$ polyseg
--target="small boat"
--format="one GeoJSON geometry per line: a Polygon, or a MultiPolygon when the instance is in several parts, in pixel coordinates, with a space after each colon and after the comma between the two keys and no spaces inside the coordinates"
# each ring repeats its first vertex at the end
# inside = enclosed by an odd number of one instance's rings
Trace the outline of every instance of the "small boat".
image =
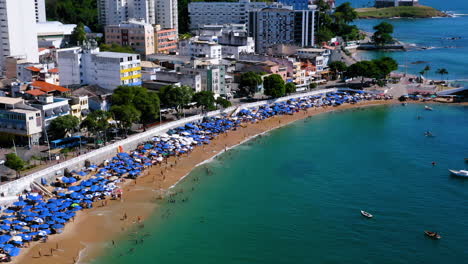
{"type": "Polygon", "coordinates": [[[468,162],[468,158],[463,159],[466,161],[464,162],[468,162]]]}
{"type": "Polygon", "coordinates": [[[425,235],[433,239],[440,239],[441,237],[437,232],[425,231],[424,230],[425,235]]]}
{"type": "Polygon", "coordinates": [[[361,214],[367,218],[372,218],[373,216],[373,215],[365,211],[361,210],[361,212],[360,210],[361,214]]]}
{"type": "Polygon", "coordinates": [[[434,135],[430,132],[428,131],[423,134],[427,137],[434,137],[434,135]]]}
{"type": "Polygon", "coordinates": [[[433,111],[431,110],[434,110],[430,107],[426,105],[425,107],[424,105],[425,110],[433,111]]]}
{"type": "Polygon", "coordinates": [[[463,177],[468,178],[468,171],[464,170],[458,170],[460,171],[455,170],[451,170],[449,169],[450,172],[454,175],[459,177],[463,177]]]}

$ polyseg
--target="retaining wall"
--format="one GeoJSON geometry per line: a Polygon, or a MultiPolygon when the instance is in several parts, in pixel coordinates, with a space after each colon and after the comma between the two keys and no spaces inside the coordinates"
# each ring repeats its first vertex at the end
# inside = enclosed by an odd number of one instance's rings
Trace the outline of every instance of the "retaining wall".
{"type": "MultiPolygon", "coordinates": [[[[42,177],[49,182],[53,180],[58,175],[62,175],[65,169],[74,170],[82,170],[84,163],[88,159],[91,163],[100,164],[105,160],[114,157],[118,152],[118,147],[121,146],[126,151],[134,150],[141,143],[147,141],[153,137],[164,133],[171,129],[178,127],[183,126],[187,123],[200,121],[205,117],[210,117],[219,115],[223,113],[229,113],[243,109],[260,106],[269,103],[286,101],[290,99],[320,94],[326,92],[333,92],[339,90],[335,88],[315,91],[283,97],[273,100],[260,101],[231,107],[221,110],[214,111],[201,115],[197,115],[175,121],[152,128],[144,132],[133,135],[127,138],[79,156],[66,161],[61,162],[13,181],[0,186],[0,192],[6,196],[11,195],[16,195],[29,187],[33,181],[39,182],[42,177]]],[[[348,89],[338,89],[341,90],[350,90],[348,89]]]]}

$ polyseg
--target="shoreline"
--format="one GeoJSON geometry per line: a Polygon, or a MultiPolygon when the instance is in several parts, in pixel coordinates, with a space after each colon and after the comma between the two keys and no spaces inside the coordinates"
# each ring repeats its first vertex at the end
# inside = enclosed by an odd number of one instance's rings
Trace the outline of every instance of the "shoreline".
{"type": "Polygon", "coordinates": [[[177,158],[173,157],[169,158],[167,164],[158,165],[145,170],[144,174],[135,181],[128,179],[122,187],[125,190],[122,201],[107,200],[109,205],[105,206],[100,206],[95,203],[93,208],[79,213],[73,223],[68,224],[63,233],[52,237],[45,243],[36,243],[29,248],[23,249],[22,254],[15,259],[15,263],[41,264],[62,263],[86,263],[104,254],[102,253],[129,230],[138,226],[137,217],[145,221],[163,201],[163,194],[170,194],[177,184],[185,179],[193,169],[211,161],[219,155],[252,139],[276,129],[306,118],[320,114],[348,109],[384,105],[398,104],[398,100],[381,101],[365,101],[353,105],[349,104],[336,107],[318,108],[313,108],[290,115],[275,116],[271,118],[254,123],[249,123],[235,131],[230,131],[226,134],[219,135],[211,144],[195,148],[190,155],[177,158]],[[128,219],[122,220],[124,214],[128,215],[128,219]]]}

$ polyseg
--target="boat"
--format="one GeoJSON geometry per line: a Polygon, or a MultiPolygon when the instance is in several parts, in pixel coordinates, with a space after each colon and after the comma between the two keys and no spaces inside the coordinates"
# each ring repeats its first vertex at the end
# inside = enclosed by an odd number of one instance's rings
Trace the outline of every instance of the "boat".
{"type": "Polygon", "coordinates": [[[463,159],[466,161],[464,162],[468,162],[468,158],[463,159]]]}
{"type": "Polygon", "coordinates": [[[468,178],[468,171],[466,170],[451,170],[449,169],[450,172],[454,175],[460,177],[464,177],[468,178]]]}
{"type": "Polygon", "coordinates": [[[426,105],[425,107],[424,105],[425,110],[433,111],[431,110],[434,110],[430,107],[426,105]]]}
{"type": "Polygon", "coordinates": [[[372,218],[373,216],[373,215],[365,211],[361,210],[361,214],[367,218],[372,218]]]}
{"type": "Polygon", "coordinates": [[[425,235],[433,239],[440,239],[441,237],[437,232],[425,231],[424,230],[425,235]]]}

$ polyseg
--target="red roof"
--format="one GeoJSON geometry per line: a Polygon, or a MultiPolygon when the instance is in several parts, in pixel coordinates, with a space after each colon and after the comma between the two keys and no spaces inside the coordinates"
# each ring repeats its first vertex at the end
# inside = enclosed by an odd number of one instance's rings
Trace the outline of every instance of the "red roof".
{"type": "Polygon", "coordinates": [[[34,81],[31,85],[32,87],[37,88],[44,92],[50,92],[54,91],[65,92],[71,91],[70,90],[61,86],[56,85],[41,81],[34,81]]]}
{"type": "Polygon", "coordinates": [[[51,69],[47,72],[52,73],[59,73],[59,69],[58,68],[54,68],[52,69],[51,69]]]}
{"type": "Polygon", "coordinates": [[[31,66],[30,67],[26,67],[26,69],[36,72],[40,72],[41,70],[41,69],[31,66]]]}
{"type": "Polygon", "coordinates": [[[38,51],[41,52],[49,49],[45,48],[39,48],[38,51]]]}
{"type": "Polygon", "coordinates": [[[36,96],[44,95],[46,93],[38,89],[32,89],[34,90],[29,90],[25,92],[29,94],[31,95],[36,96]]]}

